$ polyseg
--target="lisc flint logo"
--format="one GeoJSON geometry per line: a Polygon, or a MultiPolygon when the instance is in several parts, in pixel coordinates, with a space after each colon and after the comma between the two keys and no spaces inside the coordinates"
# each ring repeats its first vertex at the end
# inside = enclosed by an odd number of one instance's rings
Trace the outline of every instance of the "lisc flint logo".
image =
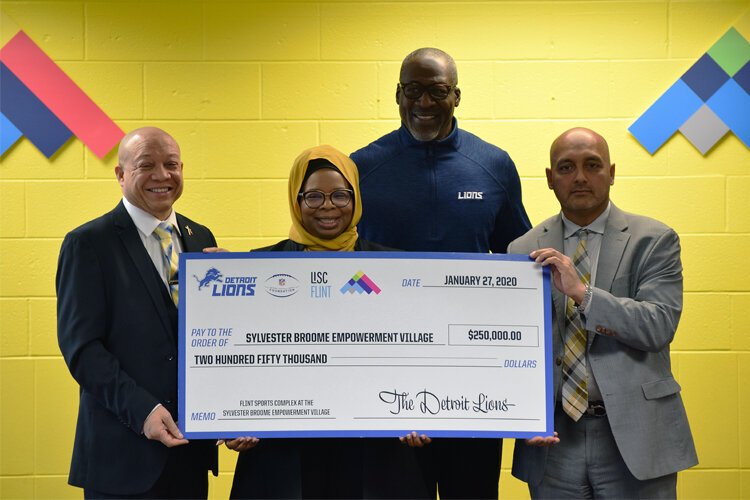
{"type": "Polygon", "coordinates": [[[310,276],[310,297],[320,299],[331,299],[331,285],[329,284],[327,271],[311,271],[310,276]]]}
{"type": "Polygon", "coordinates": [[[212,296],[230,297],[239,296],[254,296],[257,277],[251,276],[230,276],[224,277],[222,273],[216,268],[211,268],[206,271],[205,275],[201,280],[197,275],[193,275],[198,283],[198,290],[210,287],[212,296]]]}
{"type": "Polygon", "coordinates": [[[265,283],[265,290],[271,295],[277,297],[288,297],[295,294],[298,290],[300,285],[299,281],[293,275],[283,274],[276,274],[268,278],[265,283]]]}
{"type": "Polygon", "coordinates": [[[339,290],[343,294],[347,293],[354,294],[355,292],[359,294],[365,293],[369,294],[373,293],[378,294],[382,291],[364,272],[360,270],[339,290]]]}

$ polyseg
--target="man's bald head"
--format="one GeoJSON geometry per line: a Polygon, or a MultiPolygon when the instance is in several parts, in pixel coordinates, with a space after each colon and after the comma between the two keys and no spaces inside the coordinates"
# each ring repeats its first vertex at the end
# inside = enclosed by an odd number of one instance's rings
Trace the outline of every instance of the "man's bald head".
{"type": "Polygon", "coordinates": [[[575,127],[564,132],[553,141],[550,150],[550,166],[554,165],[561,150],[572,145],[588,143],[593,144],[596,149],[598,149],[603,160],[608,164],[610,163],[610,157],[608,143],[600,134],[590,129],[582,127],[575,127]]]}
{"type": "Polygon", "coordinates": [[[146,140],[165,140],[173,143],[179,154],[179,146],[173,137],[165,131],[156,127],[148,126],[150,127],[142,127],[134,130],[125,135],[120,141],[118,149],[118,163],[124,166],[131,157],[133,149],[139,142],[146,140]]]}
{"type": "Polygon", "coordinates": [[[431,59],[441,61],[445,64],[445,75],[448,80],[448,85],[458,85],[457,67],[453,58],[448,54],[440,49],[429,47],[423,47],[415,50],[407,55],[402,62],[400,73],[400,81],[405,82],[405,70],[412,61],[420,61],[426,59],[431,59]]]}

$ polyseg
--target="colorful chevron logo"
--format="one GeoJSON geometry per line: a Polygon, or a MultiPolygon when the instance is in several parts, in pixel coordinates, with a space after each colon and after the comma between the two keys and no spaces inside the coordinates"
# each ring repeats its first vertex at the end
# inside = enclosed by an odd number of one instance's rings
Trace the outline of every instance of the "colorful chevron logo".
{"type": "Polygon", "coordinates": [[[373,293],[378,294],[382,291],[363,271],[359,271],[339,290],[343,294],[348,293],[352,294],[356,293],[360,294],[365,293],[369,294],[373,293]]]}
{"type": "Polygon", "coordinates": [[[731,28],[628,129],[641,144],[652,155],[678,131],[704,155],[730,130],[750,149],[750,43],[735,28],[731,28]]]}
{"type": "Polygon", "coordinates": [[[55,154],[68,140],[72,135],[76,135],[99,159],[107,155],[125,134],[23,31],[19,31],[0,51],[0,156],[4,153],[24,135],[48,158],[55,154]]]}

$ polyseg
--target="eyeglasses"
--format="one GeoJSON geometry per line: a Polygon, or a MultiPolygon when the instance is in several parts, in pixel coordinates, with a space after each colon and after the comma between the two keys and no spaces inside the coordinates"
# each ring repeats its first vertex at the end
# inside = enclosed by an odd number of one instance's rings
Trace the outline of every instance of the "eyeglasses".
{"type": "Polygon", "coordinates": [[[434,100],[443,100],[448,97],[452,89],[456,88],[455,86],[440,84],[433,84],[428,86],[424,86],[416,82],[406,83],[407,84],[399,83],[398,88],[402,91],[405,97],[411,100],[416,100],[420,98],[426,90],[434,100]]]}
{"type": "Polygon", "coordinates": [[[304,192],[298,194],[298,197],[302,198],[307,206],[312,209],[317,209],[324,205],[327,196],[333,205],[338,208],[344,208],[351,202],[353,195],[353,191],[349,189],[338,189],[328,194],[318,190],[313,190],[304,192]]]}

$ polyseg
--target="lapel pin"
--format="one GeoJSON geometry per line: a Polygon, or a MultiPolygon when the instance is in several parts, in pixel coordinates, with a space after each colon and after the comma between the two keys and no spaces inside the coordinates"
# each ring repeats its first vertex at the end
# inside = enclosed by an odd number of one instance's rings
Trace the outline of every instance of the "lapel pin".
{"type": "Polygon", "coordinates": [[[185,225],[185,229],[187,230],[189,236],[192,236],[193,234],[193,233],[191,229],[188,225],[185,225]]]}

